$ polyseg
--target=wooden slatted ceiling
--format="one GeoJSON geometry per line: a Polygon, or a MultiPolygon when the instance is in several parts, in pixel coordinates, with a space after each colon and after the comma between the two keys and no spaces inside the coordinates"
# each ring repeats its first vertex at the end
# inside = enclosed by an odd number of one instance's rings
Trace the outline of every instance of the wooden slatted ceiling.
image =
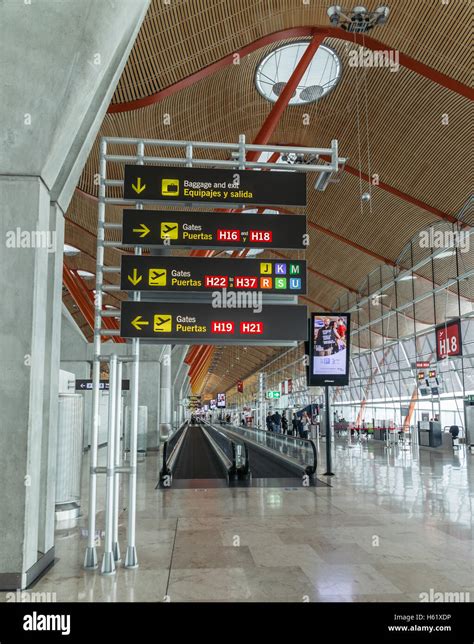
{"type": "MultiPolygon", "coordinates": [[[[343,78],[335,90],[319,102],[306,106],[293,106],[287,110],[272,140],[281,143],[329,145],[331,138],[339,138],[342,153],[349,157],[352,165],[359,166],[359,141],[361,149],[361,169],[368,173],[368,148],[370,152],[370,174],[377,173],[381,180],[454,216],[466,198],[465,186],[471,178],[469,165],[459,161],[465,158],[465,133],[470,123],[469,101],[403,68],[394,73],[387,69],[358,69],[349,67],[346,43],[328,38],[326,42],[338,51],[344,67],[343,78]],[[355,89],[359,85],[360,118],[359,137],[355,89]],[[369,132],[367,141],[365,114],[365,88],[366,84],[369,132]],[[448,125],[442,125],[442,114],[452,114],[448,125]],[[302,126],[304,113],[309,115],[310,125],[302,126]]],[[[269,46],[245,58],[240,65],[232,65],[153,106],[132,112],[107,115],[101,131],[102,135],[113,135],[119,132],[127,136],[235,141],[240,132],[246,133],[248,140],[252,140],[272,106],[256,92],[253,81],[256,68],[263,55],[274,47],[269,46]],[[171,125],[162,124],[165,113],[171,116],[171,125]]],[[[94,179],[98,161],[96,144],[79,185],[88,192],[95,192],[94,179]]],[[[122,169],[110,167],[112,177],[119,177],[122,169]]]]}
{"type": "MultiPolygon", "coordinates": [[[[340,141],[340,154],[350,158],[349,163],[368,174],[378,173],[380,180],[453,216],[465,202],[471,177],[465,146],[471,120],[468,100],[404,68],[395,73],[385,69],[354,69],[347,63],[354,44],[329,37],[324,42],[336,50],[341,59],[344,75],[335,90],[315,104],[287,109],[271,141],[305,146],[328,145],[333,137],[340,141]],[[449,114],[449,126],[441,125],[442,114],[449,114]],[[303,114],[309,114],[309,125],[302,126],[303,114]],[[367,106],[368,140],[365,116],[367,106]]],[[[151,6],[114,97],[114,103],[145,97],[178,81],[267,34],[297,25],[327,26],[326,1],[270,0],[264,2],[248,0],[191,0],[165,5],[156,0],[151,6]]],[[[87,193],[97,195],[94,179],[98,169],[98,141],[101,135],[235,141],[240,132],[252,141],[272,106],[257,93],[253,82],[257,65],[278,43],[274,43],[152,106],[138,110],[107,115],[78,186],[87,193]],[[171,115],[171,125],[164,125],[165,114],[171,115]]],[[[410,237],[434,221],[433,215],[373,186],[371,204],[361,207],[360,191],[368,191],[368,184],[344,172],[339,183],[318,194],[312,188],[314,177],[309,177],[308,219],[394,261],[410,237]]],[[[469,2],[458,1],[455,9],[436,0],[425,0],[421,15],[414,18],[411,0],[393,0],[389,3],[392,11],[388,24],[371,35],[461,82],[469,82],[469,68],[466,64],[469,2]]],[[[378,264],[372,257],[310,228],[311,243],[306,256],[311,267],[356,290],[365,275],[378,264]]],[[[85,251],[69,265],[94,271],[96,204],[76,193],[67,214],[66,240],[85,251]]],[[[308,298],[329,308],[345,290],[311,273],[308,298]]],[[[106,264],[119,265],[120,253],[113,249],[106,249],[106,264]]],[[[229,357],[229,349],[225,347],[215,365],[220,375],[229,357]]],[[[121,208],[108,207],[108,220],[120,222],[121,208]]],[[[110,178],[122,177],[122,167],[108,164],[110,178]]],[[[467,298],[472,296],[468,282],[460,286],[467,298]]],[[[424,323],[429,309],[416,307],[424,323]]],[[[130,146],[114,147],[117,153],[130,153],[130,146]]],[[[440,265],[438,282],[450,270],[440,265]]],[[[468,212],[462,218],[473,224],[474,215],[468,212]]],[[[372,332],[372,347],[382,340],[372,332]]],[[[368,334],[364,334],[360,344],[368,347],[368,334]]],[[[123,296],[114,294],[109,300],[116,303],[123,296]]],[[[267,356],[256,353],[257,364],[267,356]]],[[[107,275],[111,283],[116,283],[116,275],[107,275]]],[[[302,299],[312,309],[319,307],[302,299]]],[[[107,236],[118,240],[117,232],[107,236]]],[[[471,257],[462,260],[472,264],[471,257]]]]}
{"type": "MultiPolygon", "coordinates": [[[[161,0],[153,0],[114,96],[113,102],[122,102],[144,97],[175,83],[263,36],[281,30],[297,26],[328,26],[327,8],[330,0],[310,0],[308,5],[299,0],[174,0],[167,5],[161,0]]],[[[471,8],[469,0],[459,0],[445,4],[438,0],[422,0],[414,5],[413,0],[390,0],[391,15],[386,26],[373,32],[382,41],[416,59],[466,84],[471,81],[469,65],[463,64],[469,57],[471,8]]],[[[366,2],[366,6],[373,9],[378,3],[366,2]]]]}

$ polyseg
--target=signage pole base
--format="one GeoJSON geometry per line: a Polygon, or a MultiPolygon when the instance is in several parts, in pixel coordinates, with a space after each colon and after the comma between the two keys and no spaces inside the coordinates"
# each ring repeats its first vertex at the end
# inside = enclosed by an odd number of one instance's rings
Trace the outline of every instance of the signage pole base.
{"type": "Polygon", "coordinates": [[[84,569],[91,570],[96,570],[98,567],[98,560],[96,547],[87,547],[84,560],[84,569]]]}
{"type": "Polygon", "coordinates": [[[124,565],[125,568],[134,569],[139,567],[137,553],[135,546],[128,546],[127,548],[125,560],[124,565]]]}
{"type": "Polygon", "coordinates": [[[331,442],[330,421],[329,398],[329,387],[327,384],[325,387],[325,403],[326,437],[326,471],[323,476],[334,476],[334,473],[332,471],[332,461],[331,442]]]}

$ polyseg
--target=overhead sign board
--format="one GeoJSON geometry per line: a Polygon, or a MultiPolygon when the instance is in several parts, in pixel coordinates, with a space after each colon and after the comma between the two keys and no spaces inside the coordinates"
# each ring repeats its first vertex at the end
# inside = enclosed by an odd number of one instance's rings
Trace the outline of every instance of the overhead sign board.
{"type": "Polygon", "coordinates": [[[231,290],[260,291],[267,293],[299,295],[306,293],[306,264],[305,260],[233,259],[226,259],[195,257],[126,256],[121,257],[121,289],[131,291],[155,291],[192,292],[213,291],[223,289],[231,290]]]}
{"type": "Polygon", "coordinates": [[[296,305],[266,305],[260,313],[253,313],[250,309],[236,308],[213,308],[210,304],[124,301],[121,305],[120,335],[125,338],[135,338],[152,339],[157,342],[166,343],[212,343],[219,344],[229,340],[234,343],[249,344],[264,344],[269,341],[276,342],[286,342],[306,340],[308,330],[306,306],[296,305]]]}
{"type": "Polygon", "coordinates": [[[122,243],[137,246],[155,247],[160,246],[220,248],[255,248],[264,249],[279,248],[304,250],[307,246],[306,215],[296,215],[244,213],[223,213],[156,211],[123,210],[122,243]]]}
{"type": "Polygon", "coordinates": [[[267,172],[248,170],[239,170],[133,165],[125,165],[124,198],[143,201],[213,203],[226,205],[251,204],[293,206],[306,206],[306,174],[297,172],[267,172]]]}
{"type": "Polygon", "coordinates": [[[460,319],[455,319],[437,326],[435,330],[437,360],[439,361],[449,357],[453,357],[462,355],[462,343],[461,324],[460,319]]]}
{"type": "MultiPolygon", "coordinates": [[[[85,391],[93,389],[93,379],[77,379],[75,382],[75,389],[79,391],[85,391]]],[[[100,380],[99,385],[99,390],[109,390],[109,380],[100,380]]],[[[122,390],[130,390],[130,380],[122,380],[122,390]]]]}

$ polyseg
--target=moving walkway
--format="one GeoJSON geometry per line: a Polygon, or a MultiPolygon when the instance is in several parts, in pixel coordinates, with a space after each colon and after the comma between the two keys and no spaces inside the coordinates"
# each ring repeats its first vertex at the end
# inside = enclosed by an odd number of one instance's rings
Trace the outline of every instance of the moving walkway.
{"type": "Polygon", "coordinates": [[[308,485],[314,485],[317,465],[317,451],[313,440],[304,439],[266,431],[227,424],[223,424],[219,428],[234,440],[240,439],[246,446],[248,453],[248,460],[252,479],[298,479],[308,485]]]}
{"type": "Polygon", "coordinates": [[[293,485],[315,485],[316,480],[317,452],[313,441],[264,431],[229,425],[218,425],[206,423],[194,425],[185,422],[163,446],[163,454],[159,485],[164,488],[172,486],[174,480],[225,480],[228,485],[248,485],[251,480],[270,485],[278,480],[293,485]]]}
{"type": "Polygon", "coordinates": [[[236,481],[248,479],[248,457],[245,445],[238,437],[232,439],[218,428],[210,426],[198,425],[192,425],[186,421],[163,446],[163,453],[159,484],[162,487],[171,487],[173,480],[224,479],[229,486],[236,481]]]}

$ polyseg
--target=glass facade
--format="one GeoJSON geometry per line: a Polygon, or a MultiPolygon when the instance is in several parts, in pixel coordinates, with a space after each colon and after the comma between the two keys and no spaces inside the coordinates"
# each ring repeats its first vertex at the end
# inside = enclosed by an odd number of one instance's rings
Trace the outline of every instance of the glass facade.
{"type": "Polygon", "coordinates": [[[443,426],[454,424],[464,426],[464,397],[474,391],[474,329],[472,316],[473,254],[470,245],[470,228],[441,222],[418,234],[402,252],[395,267],[383,266],[369,274],[357,294],[346,294],[335,303],[334,310],[352,311],[352,328],[351,375],[350,386],[333,391],[333,406],[349,421],[371,423],[374,419],[378,425],[383,420],[398,425],[415,425],[423,413],[433,417],[438,414],[443,426]],[[436,362],[435,327],[461,317],[463,355],[436,362]],[[425,362],[431,366],[426,368],[417,368],[417,362],[425,362]],[[436,372],[436,377],[429,378],[429,370],[436,372]]]}

